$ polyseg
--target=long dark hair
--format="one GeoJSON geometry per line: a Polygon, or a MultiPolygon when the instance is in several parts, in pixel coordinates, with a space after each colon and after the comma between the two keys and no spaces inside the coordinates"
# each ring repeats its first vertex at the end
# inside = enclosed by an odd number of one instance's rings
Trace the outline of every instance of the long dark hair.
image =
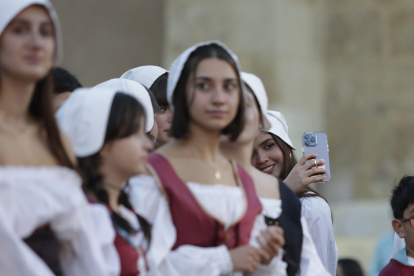
{"type": "Polygon", "coordinates": [[[45,132],[47,147],[60,165],[73,169],[75,169],[75,166],[70,159],[68,154],[64,148],[60,133],[54,115],[52,106],[53,84],[53,77],[50,71],[46,77],[37,82],[35,88],[29,107],[29,114],[36,119],[40,126],[45,132]]]}
{"type": "MultiPolygon", "coordinates": [[[[276,144],[278,145],[282,152],[284,157],[284,161],[283,166],[281,173],[279,177],[282,179],[286,179],[289,174],[297,163],[297,160],[293,152],[293,149],[277,136],[271,133],[269,133],[272,137],[276,144]]],[[[296,194],[299,198],[310,197],[319,197],[323,199],[329,204],[327,200],[315,190],[309,187],[308,187],[303,191],[302,191],[296,194]]]]}
{"type": "MultiPolygon", "coordinates": [[[[142,122],[142,118],[145,118],[145,112],[143,106],[133,97],[124,93],[117,93],[114,98],[112,103],[106,131],[104,143],[108,143],[117,139],[128,137],[138,131],[142,122]]],[[[87,194],[91,194],[101,203],[107,206],[116,225],[123,229],[129,233],[136,233],[137,231],[130,225],[128,221],[109,208],[109,196],[103,185],[103,176],[99,171],[99,167],[101,163],[99,152],[87,157],[78,158],[78,162],[84,181],[84,189],[87,194]]],[[[148,242],[151,240],[151,225],[143,218],[137,214],[141,228],[148,242]]],[[[135,213],[124,190],[122,189],[117,202],[135,213]]]]}
{"type": "Polygon", "coordinates": [[[245,103],[243,93],[243,88],[237,65],[229,53],[220,46],[216,44],[212,44],[200,47],[191,54],[185,64],[180,77],[175,88],[173,97],[174,111],[171,129],[171,136],[177,139],[183,139],[188,138],[190,117],[186,93],[188,80],[190,76],[195,74],[198,65],[200,61],[206,58],[215,58],[226,61],[235,71],[238,79],[238,83],[240,90],[240,99],[237,113],[235,118],[227,127],[223,129],[222,134],[227,135],[228,133],[230,141],[235,141],[243,130],[244,124],[244,107],[245,103]]]}

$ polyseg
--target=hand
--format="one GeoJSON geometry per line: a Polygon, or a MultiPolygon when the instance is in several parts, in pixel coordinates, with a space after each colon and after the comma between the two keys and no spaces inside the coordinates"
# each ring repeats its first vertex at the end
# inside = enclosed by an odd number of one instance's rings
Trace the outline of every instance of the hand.
{"type": "Polygon", "coordinates": [[[293,192],[297,193],[301,192],[306,189],[307,186],[312,183],[322,181],[326,178],[324,175],[327,171],[326,169],[317,167],[324,165],[325,161],[321,159],[316,159],[318,154],[310,153],[303,156],[295,166],[287,177],[284,181],[287,186],[292,189],[293,192]],[[306,162],[310,159],[314,159],[317,161],[316,166],[313,160],[306,162]],[[312,176],[316,174],[318,176],[312,176]]]}
{"type": "Polygon", "coordinates": [[[258,265],[261,261],[261,259],[267,259],[269,256],[263,250],[253,247],[249,245],[245,245],[236,248],[229,251],[232,260],[233,266],[233,271],[239,271],[247,273],[253,273],[256,269],[258,265]]]}
{"type": "Polygon", "coordinates": [[[282,248],[285,244],[284,233],[283,229],[279,226],[270,226],[265,230],[261,231],[261,232],[263,239],[260,238],[262,237],[257,237],[257,239],[256,239],[260,245],[262,250],[264,250],[267,254],[267,258],[262,258],[261,263],[265,265],[268,265],[271,261],[278,253],[280,248],[282,248]]]}

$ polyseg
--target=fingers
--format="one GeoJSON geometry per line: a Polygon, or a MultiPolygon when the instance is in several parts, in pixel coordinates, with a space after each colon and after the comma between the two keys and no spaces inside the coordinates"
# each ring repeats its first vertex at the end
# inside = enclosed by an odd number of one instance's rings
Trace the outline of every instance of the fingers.
{"type": "Polygon", "coordinates": [[[310,160],[303,165],[303,168],[306,170],[308,170],[313,167],[317,167],[325,165],[325,161],[322,159],[312,159],[310,160]],[[316,165],[315,163],[316,160],[316,165]]]}
{"type": "Polygon", "coordinates": [[[265,264],[271,261],[271,260],[275,255],[273,251],[268,244],[265,244],[260,237],[257,237],[256,239],[260,246],[263,252],[259,253],[261,254],[261,263],[265,264]]]}
{"type": "Polygon", "coordinates": [[[317,158],[317,154],[313,153],[310,153],[303,155],[301,159],[299,160],[298,165],[299,163],[302,167],[305,164],[307,160],[312,159],[313,159],[317,158]]]}

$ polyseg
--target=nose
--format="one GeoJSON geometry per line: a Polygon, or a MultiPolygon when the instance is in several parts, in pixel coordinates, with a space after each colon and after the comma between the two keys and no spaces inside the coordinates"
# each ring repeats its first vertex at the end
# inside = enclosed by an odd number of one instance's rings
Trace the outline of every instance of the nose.
{"type": "Polygon", "coordinates": [[[30,34],[30,36],[29,45],[33,48],[37,49],[41,47],[43,42],[43,38],[39,32],[35,31],[31,31],[30,34]]]}
{"type": "Polygon", "coordinates": [[[213,99],[212,99],[214,104],[218,104],[219,105],[224,104],[225,100],[225,92],[221,86],[217,87],[216,88],[213,95],[213,99]]]}
{"type": "Polygon", "coordinates": [[[167,117],[167,122],[171,124],[172,122],[173,117],[173,113],[171,109],[172,108],[168,108],[167,110],[167,114],[168,118],[167,117]]]}
{"type": "Polygon", "coordinates": [[[149,152],[150,151],[152,150],[154,146],[154,142],[149,139],[147,135],[144,135],[144,141],[143,146],[145,150],[149,152]]]}
{"type": "Polygon", "coordinates": [[[267,155],[260,151],[258,151],[257,156],[257,163],[258,165],[265,164],[269,159],[267,155]]]}

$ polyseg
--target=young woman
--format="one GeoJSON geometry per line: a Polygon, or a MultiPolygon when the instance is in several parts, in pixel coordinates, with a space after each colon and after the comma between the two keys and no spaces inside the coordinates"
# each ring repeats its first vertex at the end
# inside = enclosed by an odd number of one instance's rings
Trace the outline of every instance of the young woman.
{"type": "Polygon", "coordinates": [[[53,115],[52,104],[52,93],[53,86],[50,71],[51,67],[61,56],[61,44],[59,24],[56,14],[50,2],[46,0],[33,1],[23,0],[0,1],[0,180],[0,205],[1,213],[0,242],[0,266],[2,275],[107,275],[103,256],[93,230],[92,221],[88,213],[87,202],[80,187],[81,181],[74,169],[75,160],[69,145],[58,129],[53,115]]]}
{"type": "Polygon", "coordinates": [[[310,234],[315,244],[319,256],[326,269],[334,276],[336,272],[337,258],[338,254],[333,232],[331,211],[327,201],[314,191],[306,186],[311,183],[323,180],[323,176],[319,175],[326,172],[326,170],[318,167],[324,164],[324,160],[316,159],[316,167],[314,162],[305,162],[309,159],[318,157],[314,154],[305,155],[297,162],[294,155],[292,143],[288,136],[288,127],[284,118],[280,112],[268,111],[268,117],[273,127],[267,131],[260,131],[257,136],[254,143],[254,152],[252,156],[252,164],[258,169],[268,174],[281,178],[299,197],[302,204],[302,215],[306,220],[310,234]]]}
{"type": "Polygon", "coordinates": [[[158,128],[158,135],[156,141],[156,147],[160,147],[162,146],[171,140],[169,133],[171,127],[172,119],[172,110],[169,105],[167,101],[166,94],[168,74],[168,71],[164,69],[157,66],[142,66],[130,70],[123,74],[121,77],[139,82],[152,92],[160,108],[159,113],[158,111],[155,118],[158,128]]]}
{"type": "MultiPolygon", "coordinates": [[[[135,214],[122,187],[125,182],[132,176],[145,172],[145,163],[152,144],[145,134],[145,110],[138,100],[148,97],[147,90],[137,83],[132,83],[136,86],[133,92],[127,91],[125,93],[118,89],[108,89],[96,87],[91,89],[78,89],[62,106],[57,113],[57,119],[62,130],[69,135],[84,179],[84,188],[91,202],[103,205],[108,209],[116,232],[114,242],[118,255],[111,257],[120,259],[120,273],[114,274],[123,276],[146,275],[148,269],[146,263],[144,253],[148,244],[150,231],[145,221],[135,214]]],[[[110,230],[103,231],[104,226],[99,225],[102,238],[110,239],[110,230]]]]}
{"type": "Polygon", "coordinates": [[[236,141],[233,142],[223,139],[221,145],[221,149],[226,156],[233,159],[244,167],[252,177],[255,184],[256,190],[263,206],[262,216],[257,218],[264,224],[276,223],[284,228],[285,240],[284,252],[280,255],[284,255],[283,260],[287,262],[287,266],[277,274],[276,272],[280,265],[275,268],[268,267],[269,272],[266,273],[266,268],[260,266],[260,271],[255,271],[260,275],[328,275],[328,274],[317,255],[316,250],[308,231],[306,222],[301,216],[301,212],[299,200],[291,190],[282,182],[273,177],[258,170],[251,163],[251,158],[254,144],[254,140],[259,130],[268,127],[269,123],[267,119],[266,113],[268,102],[267,96],[263,85],[260,79],[253,74],[242,72],[242,79],[245,83],[247,92],[245,117],[246,123],[243,131],[236,141]],[[270,270],[273,274],[269,274],[270,270]]]}
{"type": "Polygon", "coordinates": [[[171,132],[174,140],[149,156],[149,170],[152,176],[138,176],[130,179],[130,199],[136,211],[151,222],[153,228],[151,246],[147,255],[153,275],[228,275],[235,271],[253,273],[259,263],[267,263],[271,261],[283,243],[283,238],[276,227],[268,227],[261,235],[263,246],[259,249],[249,245],[249,240],[259,238],[250,236],[256,217],[261,213],[262,207],[255,193],[254,184],[243,168],[226,159],[219,151],[220,135],[229,134],[231,140],[235,140],[242,130],[244,118],[244,99],[237,58],[225,45],[216,40],[196,45],[188,49],[177,58],[172,65],[168,79],[167,96],[170,105],[174,110],[174,114],[171,132]]]}

